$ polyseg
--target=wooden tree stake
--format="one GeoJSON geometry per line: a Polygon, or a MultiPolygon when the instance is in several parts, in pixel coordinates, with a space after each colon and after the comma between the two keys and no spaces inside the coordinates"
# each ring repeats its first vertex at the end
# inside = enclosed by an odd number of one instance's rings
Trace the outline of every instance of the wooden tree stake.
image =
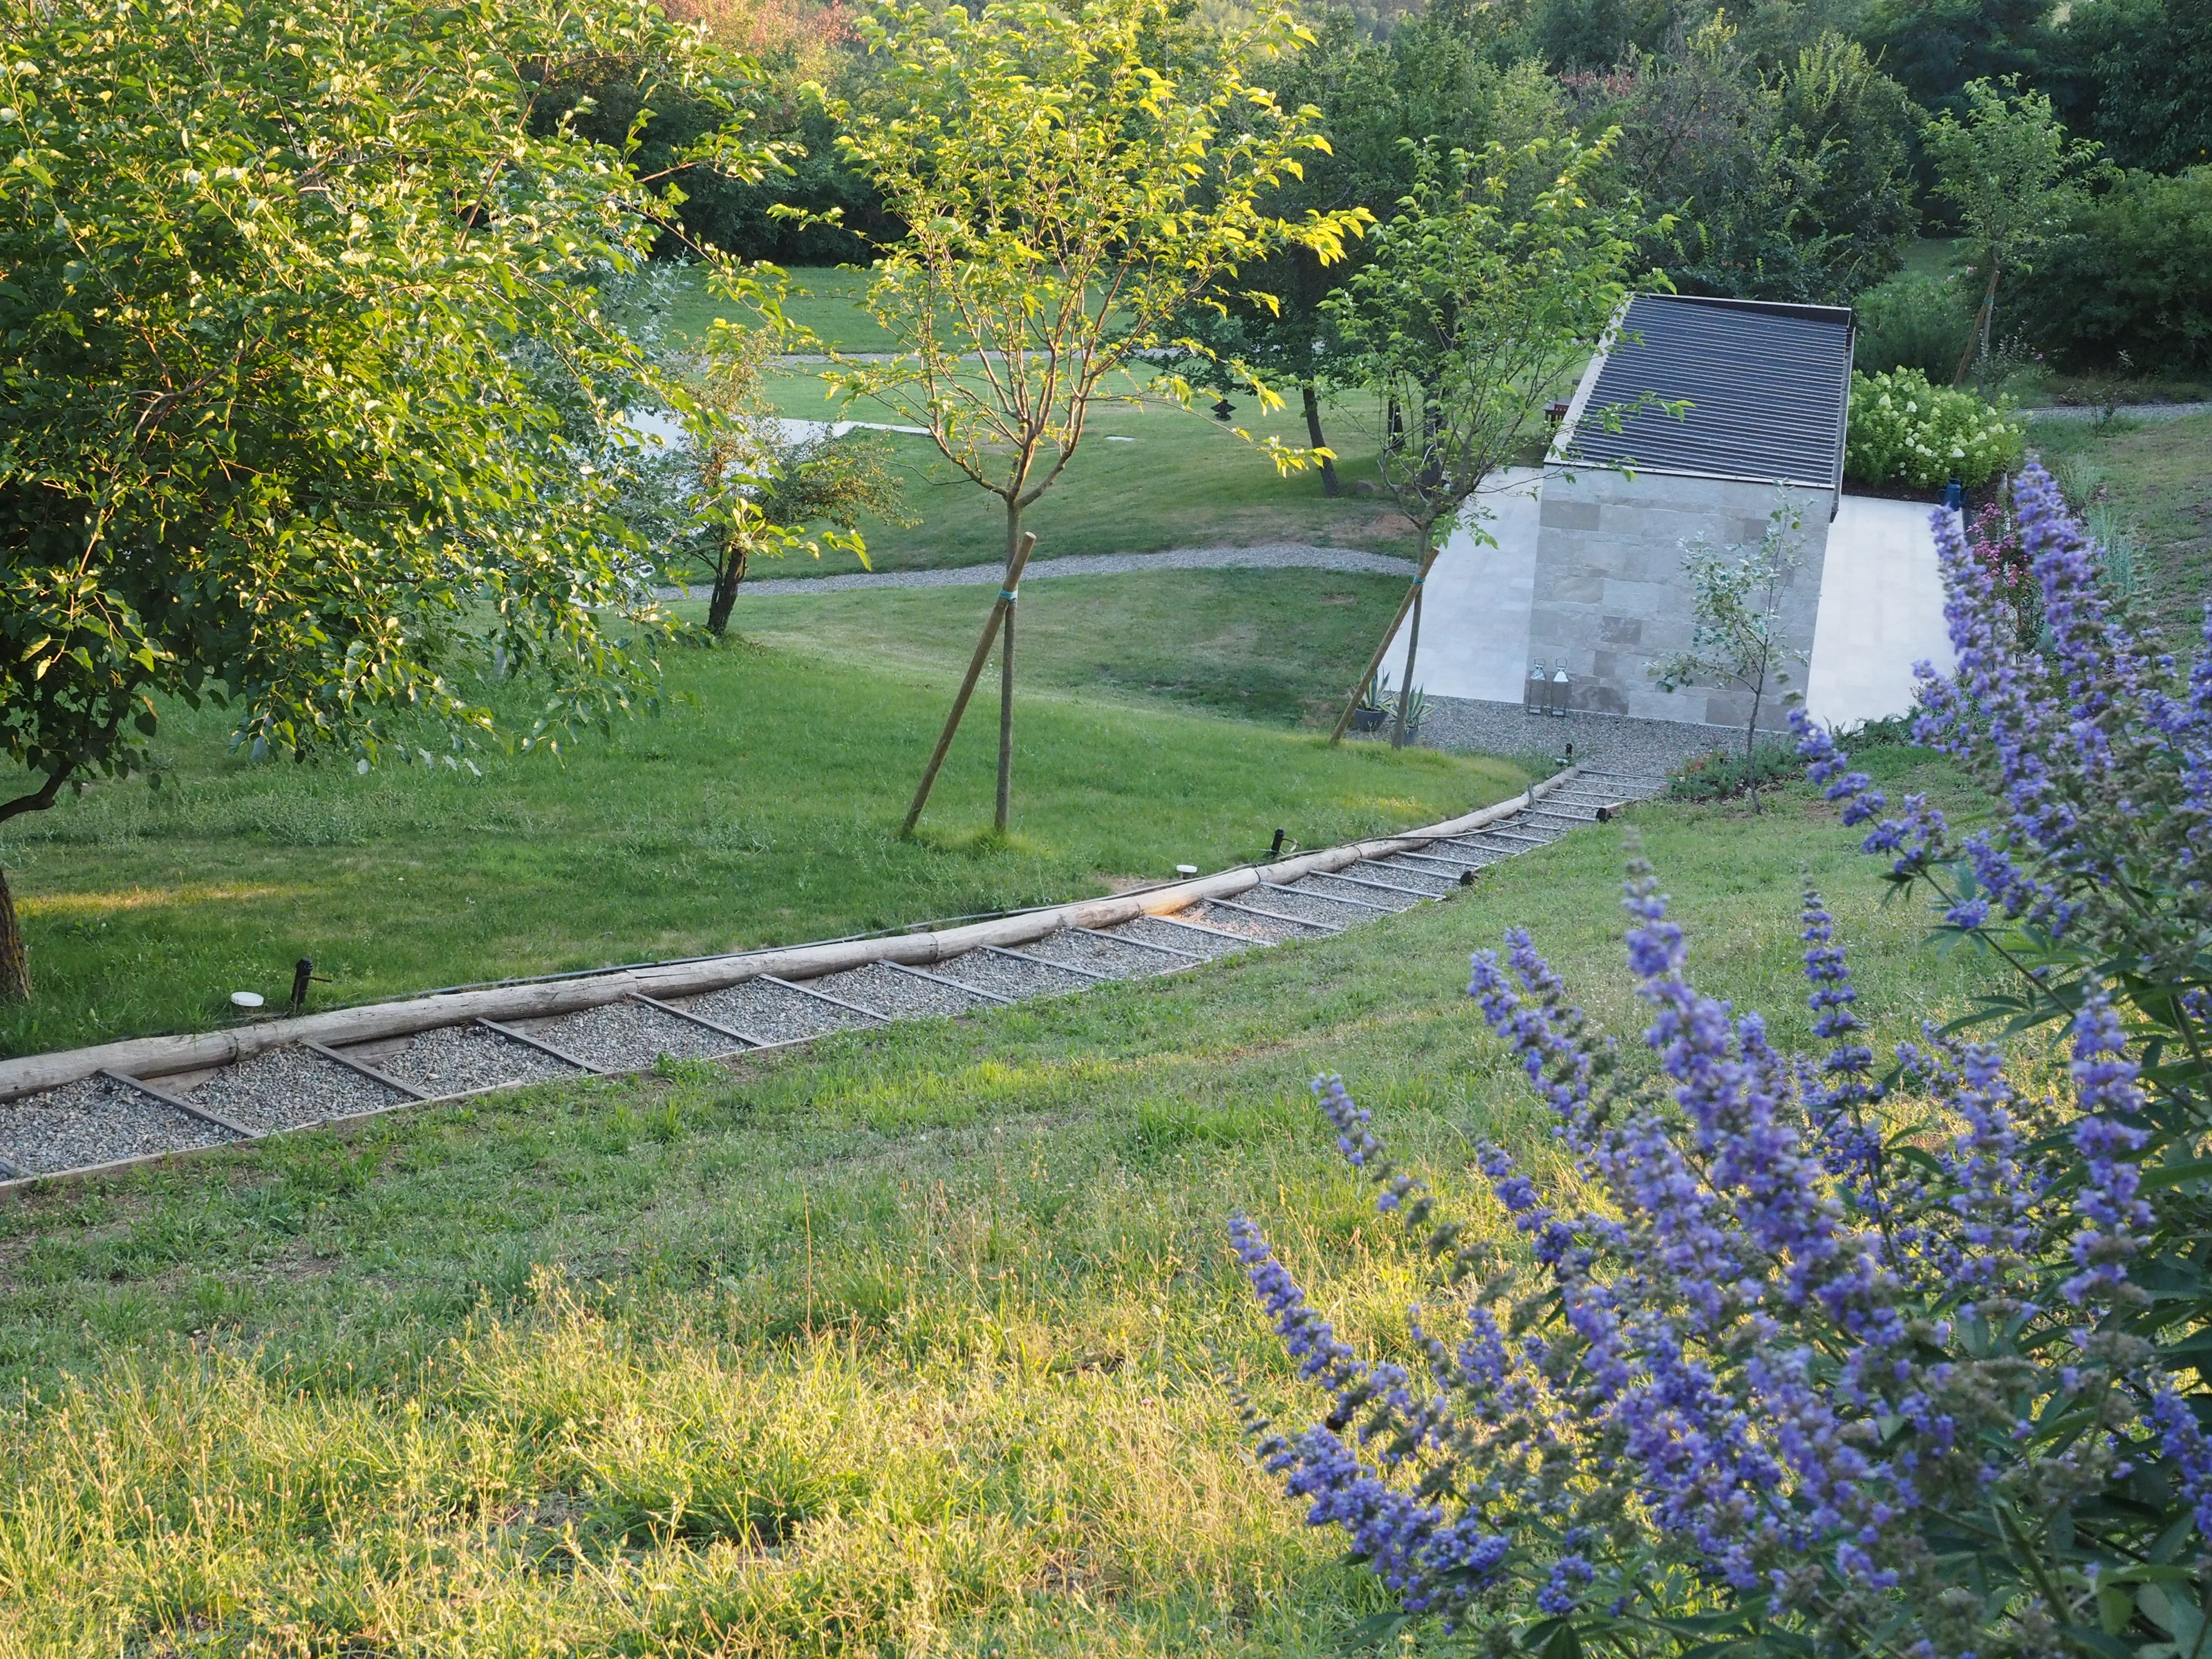
{"type": "MultiPolygon", "coordinates": [[[[1366,694],[1393,640],[1412,609],[1442,548],[1432,544],[1425,555],[1416,575],[1350,696],[1332,732],[1329,742],[1333,745],[1340,742],[1363,696],[1366,694]]],[[[1410,688],[1401,688],[1401,707],[1410,688]]]]}
{"type": "MultiPolygon", "coordinates": [[[[1034,532],[1024,533],[1007,565],[1003,584],[935,749],[921,781],[900,833],[902,838],[912,836],[999,632],[1010,619],[1018,581],[1036,540],[1034,532]]],[[[1000,778],[1000,821],[1003,827],[1011,735],[1009,714],[1002,711],[1002,752],[1000,778]]],[[[1005,672],[1010,690],[1012,671],[1010,664],[1005,672]]]]}

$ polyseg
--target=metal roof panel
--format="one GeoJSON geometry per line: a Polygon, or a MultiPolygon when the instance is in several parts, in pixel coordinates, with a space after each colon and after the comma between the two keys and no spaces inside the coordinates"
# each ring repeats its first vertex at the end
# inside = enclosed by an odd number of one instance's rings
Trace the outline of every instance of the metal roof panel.
{"type": "Polygon", "coordinates": [[[1568,461],[1632,467],[1639,471],[1723,475],[1832,489],[1839,484],[1851,353],[1852,314],[1850,309],[1638,294],[1626,307],[1571,432],[1563,435],[1559,453],[1568,461]],[[1651,407],[1632,408],[1647,392],[1667,402],[1686,400],[1690,406],[1681,420],[1651,407]],[[1595,418],[1606,408],[1625,409],[1620,433],[1606,432],[1595,418]]]}

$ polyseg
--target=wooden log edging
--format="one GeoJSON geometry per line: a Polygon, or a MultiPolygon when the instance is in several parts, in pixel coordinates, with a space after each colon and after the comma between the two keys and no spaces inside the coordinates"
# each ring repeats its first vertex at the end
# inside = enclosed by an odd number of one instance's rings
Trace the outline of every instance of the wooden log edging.
{"type": "Polygon", "coordinates": [[[232,1064],[292,1043],[346,1044],[403,1036],[454,1024],[547,1018],[598,1007],[637,994],[663,999],[699,995],[757,978],[807,979],[877,963],[926,967],[985,946],[1018,946],[1066,927],[1108,928],[1146,915],[1168,915],[1204,900],[1231,897],[1265,884],[1283,884],[1471,833],[1522,811],[1571,781],[1581,769],[1571,766],[1511,798],[1455,819],[1395,835],[1308,853],[1269,864],[1244,866],[1144,891],[1083,901],[933,932],[797,946],[623,969],[582,977],[447,993],[278,1018],[222,1031],[149,1037],[0,1060],[0,1101],[49,1089],[109,1071],[144,1079],[232,1064]]]}

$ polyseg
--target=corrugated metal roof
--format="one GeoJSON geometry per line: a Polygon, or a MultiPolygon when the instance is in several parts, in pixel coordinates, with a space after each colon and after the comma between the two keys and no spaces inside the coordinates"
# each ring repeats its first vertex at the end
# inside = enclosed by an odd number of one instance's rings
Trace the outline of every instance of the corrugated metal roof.
{"type": "Polygon", "coordinates": [[[1632,297],[1562,451],[1569,461],[1632,465],[1635,470],[1783,481],[1804,486],[1834,488],[1839,483],[1851,349],[1851,312],[1847,308],[1640,295],[1632,297]],[[1668,402],[1686,399],[1692,404],[1681,420],[1648,406],[1625,415],[1620,433],[1607,432],[1590,417],[1596,410],[1632,404],[1647,391],[1668,402]]]}

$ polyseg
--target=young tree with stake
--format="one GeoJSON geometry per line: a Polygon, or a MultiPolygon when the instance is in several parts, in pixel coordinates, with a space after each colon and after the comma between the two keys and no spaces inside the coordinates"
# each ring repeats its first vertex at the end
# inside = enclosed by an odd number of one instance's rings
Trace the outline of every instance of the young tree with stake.
{"type": "MultiPolygon", "coordinates": [[[[1621,304],[1638,224],[1633,203],[1601,203],[1592,184],[1617,135],[1608,131],[1594,144],[1541,137],[1511,149],[1495,143],[1478,153],[1426,151],[1401,213],[1370,233],[1370,259],[1327,306],[1344,345],[1334,376],[1370,394],[1382,481],[1413,527],[1419,569],[1338,720],[1331,741],[1339,740],[1401,624],[1410,628],[1393,744],[1405,744],[1416,667],[1422,587],[1441,549],[1440,530],[1464,518],[1478,539],[1491,539],[1468,505],[1544,428],[1545,410],[1577,380],[1585,357],[1621,304]]],[[[1620,410],[1599,410],[1583,417],[1619,425],[1620,410]]]]}
{"type": "MultiPolygon", "coordinates": [[[[752,78],[649,5],[544,0],[453,6],[425,0],[123,0],[97,8],[12,2],[0,88],[0,751],[21,774],[0,783],[0,822],[48,807],[70,786],[143,769],[164,698],[226,704],[240,743],[297,757],[453,750],[495,733],[494,716],[468,684],[495,656],[545,694],[517,738],[528,746],[654,696],[656,611],[606,473],[586,462],[621,409],[685,398],[599,310],[595,283],[642,260],[669,204],[625,153],[534,115],[580,66],[710,102],[724,120],[690,159],[758,178],[772,161],[734,138],[752,78]]],[[[0,878],[0,1001],[29,998],[28,963],[4,879],[0,878]]]]}
{"type": "Polygon", "coordinates": [[[1751,764],[1759,719],[1769,695],[1788,687],[1792,671],[1804,662],[1804,653],[1789,644],[1782,611],[1784,592],[1802,562],[1803,507],[1784,492],[1770,514],[1768,526],[1757,546],[1722,553],[1702,541],[1685,544],[1683,570],[1691,592],[1693,624],[1690,646],[1650,664],[1649,671],[1664,692],[1694,684],[1749,694],[1744,744],[1745,777],[1755,811],[1758,808],[1757,779],[1751,764]]]}
{"type": "MultiPolygon", "coordinates": [[[[975,661],[905,820],[904,834],[916,823],[994,635],[1005,628],[997,829],[1008,827],[1011,757],[1011,630],[1026,513],[1073,460],[1094,404],[1191,396],[1188,384],[1171,374],[1148,378],[1147,355],[1170,345],[1175,313],[1279,249],[1297,246],[1334,261],[1364,215],[1310,211],[1294,220],[1267,210],[1276,187],[1299,174],[1301,156],[1327,149],[1309,109],[1285,110],[1243,69],[1267,49],[1291,50],[1310,38],[1279,11],[1237,40],[1194,41],[1170,0],[1013,0],[969,13],[884,0],[859,26],[884,70],[857,100],[838,106],[845,154],[875,182],[903,234],[881,248],[867,308],[905,347],[893,362],[841,360],[830,379],[848,400],[869,399],[922,428],[951,466],[1003,503],[1008,576],[975,661]]],[[[1304,457],[1270,443],[1279,465],[1298,465],[1304,457]]]]}

